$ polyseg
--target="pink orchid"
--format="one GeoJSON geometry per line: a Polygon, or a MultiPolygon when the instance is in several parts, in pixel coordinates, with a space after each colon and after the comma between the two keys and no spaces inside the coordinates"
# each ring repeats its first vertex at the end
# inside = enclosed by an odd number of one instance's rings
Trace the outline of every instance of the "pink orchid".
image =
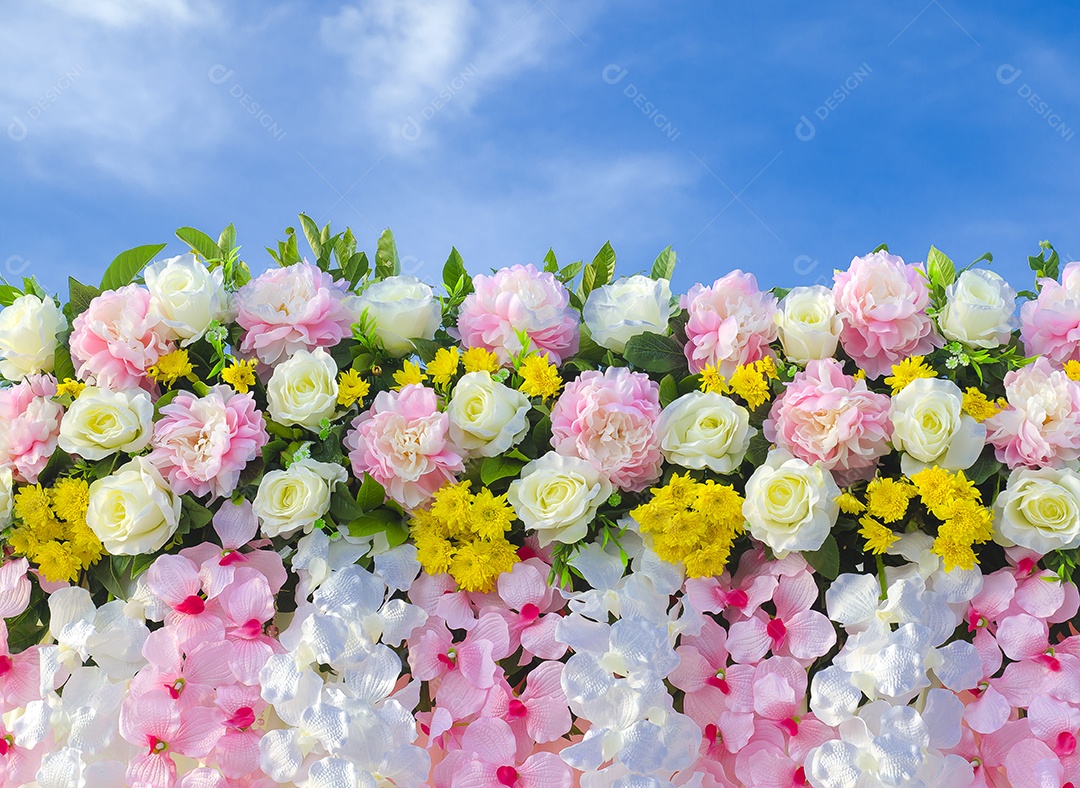
{"type": "Polygon", "coordinates": [[[224,732],[214,746],[214,757],[223,775],[232,778],[240,778],[253,772],[259,768],[259,743],[263,733],[254,725],[267,704],[260,696],[258,687],[248,687],[233,685],[219,689],[216,701],[217,708],[221,714],[224,732]]]}
{"type": "Polygon", "coordinates": [[[154,690],[129,698],[121,708],[120,721],[120,733],[129,743],[145,749],[128,763],[127,778],[129,784],[145,785],[151,788],[171,788],[176,781],[177,765],[173,758],[174,753],[192,758],[202,758],[211,751],[223,730],[212,709],[199,705],[182,713],[165,690],[154,690]]]}
{"type": "Polygon", "coordinates": [[[777,656],[792,656],[806,667],[829,650],[837,642],[834,627],[825,615],[810,609],[817,598],[818,591],[812,575],[808,572],[782,577],[773,599],[777,615],[771,616],[759,609],[749,618],[731,625],[728,638],[728,648],[735,662],[756,663],[770,651],[777,656]]]}
{"type": "Polygon", "coordinates": [[[509,725],[499,718],[481,718],[470,724],[464,733],[461,750],[454,753],[437,767],[436,785],[447,785],[453,788],[570,788],[573,784],[572,770],[557,754],[549,752],[537,752],[520,763],[515,756],[515,739],[509,725]]]}
{"type": "Polygon", "coordinates": [[[259,673],[269,657],[284,650],[278,641],[264,633],[264,626],[275,615],[274,596],[266,579],[261,573],[249,568],[238,568],[235,574],[235,582],[224,589],[219,599],[224,614],[225,634],[227,640],[232,647],[229,659],[233,672],[241,683],[257,686],[259,673]]]}
{"type": "Polygon", "coordinates": [[[40,651],[34,647],[18,654],[12,654],[8,647],[8,633],[6,623],[0,618],[0,713],[23,706],[39,697],[40,659],[40,651]]]}
{"type": "Polygon", "coordinates": [[[750,573],[744,573],[742,564],[733,579],[726,571],[718,578],[713,577],[688,579],[685,584],[687,598],[695,609],[703,612],[723,614],[730,623],[750,617],[752,612],[771,599],[777,586],[777,578],[767,568],[767,564],[761,562],[750,573]]]}
{"type": "Polygon", "coordinates": [[[462,642],[456,644],[443,623],[425,628],[414,646],[410,647],[409,658],[414,676],[425,682],[441,676],[441,681],[436,692],[436,700],[458,720],[476,712],[482,707],[490,690],[502,672],[496,662],[511,654],[508,628],[504,619],[497,614],[488,613],[481,616],[462,642]]]}
{"type": "Polygon", "coordinates": [[[188,558],[178,555],[165,554],[158,557],[147,571],[146,578],[149,590],[163,601],[169,608],[164,620],[166,625],[176,628],[182,648],[189,648],[203,641],[224,638],[224,625],[217,613],[217,608],[206,594],[196,565],[188,558]]]}
{"type": "Polygon", "coordinates": [[[431,618],[441,618],[451,627],[457,629],[469,629],[475,625],[477,615],[468,592],[458,590],[457,582],[448,574],[430,575],[422,571],[412,584],[408,593],[410,602],[422,608],[431,618]]]}
{"type": "Polygon", "coordinates": [[[520,665],[526,665],[534,656],[549,660],[561,658],[567,647],[555,639],[555,629],[562,616],[554,612],[564,607],[562,599],[556,597],[554,589],[548,584],[546,575],[530,562],[521,562],[513,566],[512,571],[501,574],[497,582],[499,596],[506,608],[486,608],[485,612],[490,611],[498,613],[506,619],[509,628],[511,652],[516,651],[519,645],[523,647],[520,665]]]}
{"type": "Polygon", "coordinates": [[[31,591],[31,584],[27,575],[29,564],[26,558],[20,558],[0,563],[0,619],[8,619],[21,614],[28,607],[31,591]]]}
{"type": "Polygon", "coordinates": [[[1070,704],[1041,695],[1033,700],[1028,710],[1027,719],[1033,734],[1048,746],[1061,763],[1065,771],[1064,779],[1069,780],[1080,780],[1080,753],[1078,753],[1078,732],[1080,732],[1080,709],[1074,704],[1070,704]]]}
{"type": "Polygon", "coordinates": [[[1007,666],[1003,674],[992,683],[1014,707],[1028,708],[1036,696],[1043,694],[1069,703],[1080,704],[1080,658],[1070,653],[1056,651],[1049,643],[1049,630],[1046,622],[1026,614],[1019,614],[1005,619],[999,624],[997,642],[1006,656],[1015,661],[1007,666]]]}
{"type": "Polygon", "coordinates": [[[14,734],[10,731],[0,721],[0,788],[20,788],[34,783],[41,760],[45,750],[42,742],[31,748],[22,747],[16,743],[14,734]]]}
{"type": "Polygon", "coordinates": [[[141,652],[149,664],[134,677],[130,691],[136,695],[155,690],[163,690],[184,709],[208,704],[216,688],[234,683],[235,677],[229,663],[231,644],[222,640],[207,641],[198,644],[185,654],[175,628],[165,627],[149,634],[141,652]]]}
{"type": "Polygon", "coordinates": [[[272,550],[253,549],[241,553],[243,547],[269,544],[264,541],[254,542],[258,529],[258,521],[249,501],[245,500],[238,504],[226,499],[215,514],[212,523],[221,543],[220,547],[208,542],[181,550],[179,554],[189,559],[198,566],[203,585],[209,596],[216,596],[232,581],[235,567],[249,566],[261,572],[266,578],[272,592],[275,596],[288,578],[281,557],[272,550]]]}
{"type": "Polygon", "coordinates": [[[747,788],[800,788],[809,784],[803,766],[791,758],[782,747],[772,742],[760,740],[756,739],[738,752],[735,763],[736,774],[741,784],[747,788]]]}
{"type": "MultiPolygon", "coordinates": [[[[1006,557],[1015,567],[1016,591],[1014,595],[1014,603],[1008,614],[1026,612],[1051,624],[1069,620],[1076,615],[1080,600],[1075,583],[1063,583],[1055,573],[1046,569],[1038,569],[1039,555],[1022,548],[1012,548],[1006,551],[1006,557]]],[[[998,572],[1008,572],[1006,568],[998,572]]]]}
{"type": "Polygon", "coordinates": [[[757,715],[773,722],[789,736],[797,736],[800,725],[799,714],[802,710],[807,688],[807,672],[797,660],[786,657],[773,657],[756,664],[753,681],[754,710],[757,715]]]}
{"type": "Polygon", "coordinates": [[[502,719],[509,724],[516,738],[519,757],[523,757],[534,750],[534,743],[545,743],[557,740],[571,729],[572,719],[561,683],[563,664],[555,661],[546,661],[528,672],[525,690],[517,697],[504,679],[491,690],[481,712],[482,716],[502,719]]]}

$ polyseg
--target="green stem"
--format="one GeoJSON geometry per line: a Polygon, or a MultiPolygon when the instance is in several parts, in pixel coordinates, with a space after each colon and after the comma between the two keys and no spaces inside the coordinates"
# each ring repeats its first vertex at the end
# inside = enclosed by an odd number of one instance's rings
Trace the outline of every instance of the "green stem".
{"type": "Polygon", "coordinates": [[[887,584],[883,559],[882,555],[878,554],[875,556],[880,589],[880,600],[885,600],[887,597],[887,584]]]}

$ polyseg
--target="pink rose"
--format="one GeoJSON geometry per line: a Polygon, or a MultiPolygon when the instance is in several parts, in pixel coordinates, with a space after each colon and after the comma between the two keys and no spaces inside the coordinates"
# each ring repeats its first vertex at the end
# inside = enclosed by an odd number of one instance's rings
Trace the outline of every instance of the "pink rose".
{"type": "Polygon", "coordinates": [[[835,273],[833,290],[835,303],[844,325],[840,338],[843,348],[872,380],[890,372],[893,365],[910,356],[925,355],[943,344],[931,318],[925,313],[929,302],[929,289],[920,264],[907,264],[898,256],[881,251],[862,257],[854,257],[848,271],[835,273]]]}
{"type": "Polygon", "coordinates": [[[754,275],[735,270],[707,287],[696,283],[681,299],[680,305],[690,313],[686,327],[687,343],[684,348],[690,371],[694,373],[702,371],[708,365],[715,366],[721,375],[730,376],[738,366],[754,362],[770,355],[769,343],[776,339],[778,329],[774,318],[778,300],[769,293],[760,291],[754,275]]]}
{"type": "Polygon", "coordinates": [[[433,390],[420,385],[407,385],[398,392],[379,392],[371,408],[356,417],[343,443],[350,450],[349,457],[354,475],[361,479],[366,471],[384,487],[391,498],[409,509],[419,506],[445,483],[454,479],[454,474],[464,470],[462,455],[449,439],[449,416],[439,411],[437,397],[433,390]]]}
{"type": "Polygon", "coordinates": [[[162,417],[155,426],[149,458],[168,481],[173,492],[177,494],[192,493],[197,496],[225,497],[233,492],[247,463],[256,458],[269,438],[263,418],[250,394],[239,394],[226,386],[215,386],[205,397],[197,397],[186,391],[179,392],[173,401],[161,409],[162,417]]]}
{"type": "Polygon", "coordinates": [[[1041,289],[1036,300],[1024,303],[1020,310],[1021,336],[1027,356],[1044,356],[1051,361],[1061,364],[1068,360],[1080,360],[1080,262],[1070,262],[1062,272],[1062,283],[1046,278],[1040,279],[1041,289]]]}
{"type": "Polygon", "coordinates": [[[1033,364],[1007,373],[1004,379],[1008,407],[986,421],[987,441],[994,446],[997,459],[1012,469],[1022,466],[1037,468],[1072,466],[1080,456],[1080,383],[1069,379],[1063,370],[1055,370],[1046,358],[1040,358],[1033,364]]]}
{"type": "Polygon", "coordinates": [[[358,317],[355,306],[355,297],[348,295],[346,282],[336,280],[307,261],[286,267],[270,270],[243,286],[237,293],[237,323],[245,330],[240,349],[243,354],[256,357],[261,363],[272,366],[284,360],[300,349],[311,351],[318,347],[332,347],[351,334],[351,327],[358,317]]]}
{"type": "Polygon", "coordinates": [[[552,447],[561,454],[585,459],[617,487],[630,491],[641,491],[659,478],[663,459],[656,423],[661,413],[658,385],[647,376],[621,367],[610,367],[604,372],[586,371],[566,387],[552,409],[552,447]]]}
{"type": "Polygon", "coordinates": [[[146,289],[133,284],[114,290],[105,292],[93,299],[86,310],[74,320],[69,349],[79,378],[101,388],[120,389],[140,387],[152,391],[156,387],[146,376],[146,369],[175,348],[167,340],[158,319],[150,314],[150,292],[146,289]]]}
{"type": "Polygon", "coordinates": [[[61,421],[64,412],[62,406],[52,400],[57,388],[55,379],[50,375],[28,376],[18,384],[0,390],[0,424],[4,425],[0,433],[0,467],[10,467],[15,480],[34,485],[57,447],[61,421]]]}
{"type": "Polygon", "coordinates": [[[502,365],[510,363],[511,357],[522,350],[519,332],[527,332],[531,349],[547,354],[552,363],[557,364],[577,352],[579,344],[579,324],[577,312],[569,305],[568,290],[550,273],[541,273],[532,264],[501,269],[492,276],[477,275],[473,280],[475,292],[467,296],[460,309],[457,328],[465,348],[482,347],[497,354],[502,365]]]}
{"type": "Polygon", "coordinates": [[[834,359],[810,360],[805,370],[797,373],[781,397],[774,402],[762,429],[767,439],[807,463],[819,462],[833,472],[838,484],[844,485],[872,477],[880,457],[888,453],[892,429],[889,396],[868,391],[865,381],[844,375],[841,364],[834,359]]]}

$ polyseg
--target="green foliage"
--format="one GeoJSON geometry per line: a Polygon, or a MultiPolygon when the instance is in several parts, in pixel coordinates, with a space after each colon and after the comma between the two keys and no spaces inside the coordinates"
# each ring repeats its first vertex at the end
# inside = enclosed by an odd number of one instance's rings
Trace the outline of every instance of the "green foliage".
{"type": "Polygon", "coordinates": [[[631,338],[627,343],[623,355],[634,366],[646,371],[661,374],[686,373],[686,360],[682,347],[674,337],[650,333],[643,333],[631,338]]]}
{"type": "Polygon", "coordinates": [[[165,248],[167,244],[153,244],[135,247],[119,254],[108,266],[102,279],[100,287],[101,291],[117,289],[133,282],[145,266],[160,252],[165,248]]]}
{"type": "Polygon", "coordinates": [[[828,580],[835,580],[840,570],[840,561],[838,545],[834,536],[830,533],[820,548],[815,551],[809,551],[800,553],[816,571],[828,580]]]}
{"type": "Polygon", "coordinates": [[[393,276],[399,275],[401,271],[400,261],[395,240],[391,229],[385,229],[378,240],[376,259],[376,279],[381,280],[393,276]]]}
{"type": "Polygon", "coordinates": [[[507,456],[485,457],[481,467],[481,479],[484,485],[490,486],[501,479],[516,476],[525,463],[519,460],[507,456]]]}
{"type": "Polygon", "coordinates": [[[676,254],[670,245],[659,253],[653,264],[650,275],[653,280],[665,279],[670,281],[674,273],[676,262],[676,254]]]}
{"type": "Polygon", "coordinates": [[[219,260],[225,257],[217,243],[212,238],[196,228],[190,227],[182,227],[175,231],[176,236],[187,245],[194,252],[206,260],[219,260]]]}

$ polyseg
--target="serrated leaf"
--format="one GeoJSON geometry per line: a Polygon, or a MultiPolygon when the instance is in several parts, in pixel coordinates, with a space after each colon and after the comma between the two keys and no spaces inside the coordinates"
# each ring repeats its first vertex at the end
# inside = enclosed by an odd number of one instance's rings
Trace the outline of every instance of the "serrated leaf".
{"type": "Polygon", "coordinates": [[[352,495],[345,483],[337,483],[331,495],[329,512],[336,522],[343,523],[348,523],[362,516],[366,511],[352,495]]]}
{"type": "Polygon", "coordinates": [[[615,252],[608,241],[604,245],[591,262],[584,269],[580,291],[583,302],[592,291],[610,282],[615,270],[615,252]]]}
{"type": "Polygon", "coordinates": [[[193,227],[183,227],[176,230],[176,236],[205,259],[221,259],[223,256],[220,249],[210,236],[193,227]]]}
{"type": "Polygon", "coordinates": [[[673,337],[650,333],[645,333],[632,337],[626,344],[623,355],[632,364],[642,370],[662,374],[681,372],[686,370],[686,360],[681,346],[673,337]]]}
{"type": "Polygon", "coordinates": [[[931,284],[941,288],[947,287],[955,281],[956,275],[955,265],[949,257],[932,245],[927,256],[927,274],[931,284]]]}
{"type": "Polygon", "coordinates": [[[670,245],[659,253],[653,264],[650,275],[653,280],[666,279],[670,281],[673,275],[676,263],[676,254],[670,245]]]}
{"type": "Polygon", "coordinates": [[[322,258],[323,254],[323,242],[320,230],[315,222],[304,213],[300,213],[299,217],[302,229],[316,259],[322,258]]]}
{"type": "Polygon", "coordinates": [[[521,461],[504,456],[486,457],[481,467],[481,480],[486,486],[504,478],[516,476],[524,465],[521,461]]]}
{"type": "Polygon", "coordinates": [[[561,282],[566,284],[572,281],[582,269],[585,264],[581,261],[577,261],[567,265],[558,271],[556,278],[561,282]]]}
{"type": "Polygon", "coordinates": [[[764,464],[767,458],[770,446],[769,442],[759,430],[751,437],[747,451],[744,457],[744,463],[748,463],[753,467],[759,467],[764,464]]]}
{"type": "Polygon", "coordinates": [[[829,534],[820,548],[816,551],[800,553],[805,560],[820,574],[828,580],[835,580],[839,573],[840,563],[838,545],[833,535],[829,534]]]}
{"type": "Polygon", "coordinates": [[[69,276],[69,304],[72,320],[86,310],[93,298],[100,295],[100,290],[92,286],[86,285],[69,276]]]}
{"type": "Polygon", "coordinates": [[[381,235],[378,241],[376,256],[376,277],[380,280],[400,274],[400,261],[396,244],[392,231],[388,227],[381,235]]]}
{"type": "Polygon", "coordinates": [[[165,248],[167,244],[152,244],[133,248],[119,254],[110,264],[106,270],[101,283],[101,290],[114,290],[131,283],[147,264],[161,251],[165,248]]]}
{"type": "Polygon", "coordinates": [[[386,495],[385,490],[382,485],[369,474],[365,472],[364,478],[357,494],[356,501],[363,511],[367,512],[382,506],[386,499],[386,495]]]}

